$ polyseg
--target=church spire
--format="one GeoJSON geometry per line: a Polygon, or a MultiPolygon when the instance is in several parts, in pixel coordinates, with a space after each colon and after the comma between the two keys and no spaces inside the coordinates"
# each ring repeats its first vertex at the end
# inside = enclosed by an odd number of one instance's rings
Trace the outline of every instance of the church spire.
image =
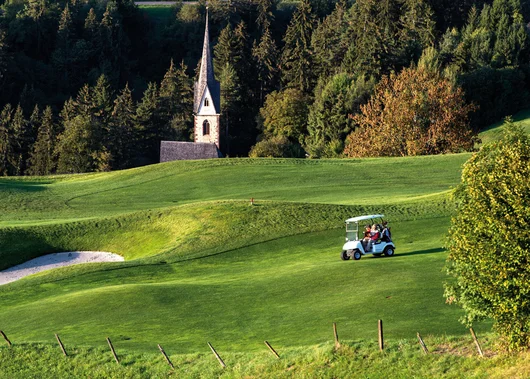
{"type": "Polygon", "coordinates": [[[206,9],[206,21],[204,38],[202,54],[201,65],[199,77],[199,83],[207,82],[209,84],[215,81],[212,61],[211,56],[210,46],[209,39],[209,29],[208,10],[208,6],[206,9]]]}
{"type": "Polygon", "coordinates": [[[209,31],[208,8],[206,8],[206,21],[202,55],[198,80],[195,84],[194,105],[194,110],[195,114],[199,111],[199,107],[206,90],[210,93],[216,113],[220,113],[220,91],[219,82],[215,81],[213,64],[211,54],[209,36],[209,31]]]}

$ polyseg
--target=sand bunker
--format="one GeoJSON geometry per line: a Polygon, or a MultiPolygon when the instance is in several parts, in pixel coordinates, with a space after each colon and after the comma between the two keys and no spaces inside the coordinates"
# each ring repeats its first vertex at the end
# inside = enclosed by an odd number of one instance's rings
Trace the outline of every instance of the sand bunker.
{"type": "Polygon", "coordinates": [[[14,266],[0,272],[0,285],[6,284],[20,279],[26,276],[52,269],[67,266],[85,263],[109,262],[124,261],[123,257],[119,255],[107,252],[95,252],[78,251],[74,252],[56,253],[42,256],[28,261],[20,265],[14,266]]]}

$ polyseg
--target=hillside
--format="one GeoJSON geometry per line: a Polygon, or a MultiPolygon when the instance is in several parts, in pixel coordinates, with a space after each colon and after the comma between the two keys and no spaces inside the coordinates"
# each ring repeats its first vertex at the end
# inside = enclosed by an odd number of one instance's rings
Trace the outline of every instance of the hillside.
{"type": "Polygon", "coordinates": [[[3,268],[51,251],[102,250],[123,254],[126,262],[75,266],[43,273],[0,287],[0,324],[14,341],[53,343],[53,333],[59,333],[76,346],[104,347],[106,335],[115,337],[117,345],[130,351],[149,351],[160,342],[176,353],[192,353],[203,350],[205,341],[216,341],[224,351],[252,351],[260,348],[256,343],[265,339],[280,347],[308,346],[329,340],[329,324],[338,321],[350,339],[372,339],[375,331],[368,327],[379,318],[385,319],[388,339],[408,338],[418,330],[432,335],[459,335],[467,332],[458,322],[460,311],[443,303],[443,267],[446,255],[442,247],[451,209],[448,200],[449,189],[458,183],[460,167],[469,155],[357,160],[259,160],[241,159],[197,162],[175,162],[110,173],[24,179],[0,179],[0,190],[5,201],[1,204],[0,253],[3,268]],[[351,215],[383,211],[391,221],[398,250],[394,258],[365,257],[359,261],[341,262],[339,255],[343,239],[343,220],[351,215]],[[252,196],[257,205],[248,204],[252,196]]]}
{"type": "MultiPolygon", "coordinates": [[[[481,143],[484,144],[500,138],[502,131],[503,120],[491,125],[478,134],[480,139],[481,139],[481,143]]],[[[530,134],[530,110],[524,110],[519,112],[512,116],[513,121],[524,129],[526,133],[530,134]]]]}

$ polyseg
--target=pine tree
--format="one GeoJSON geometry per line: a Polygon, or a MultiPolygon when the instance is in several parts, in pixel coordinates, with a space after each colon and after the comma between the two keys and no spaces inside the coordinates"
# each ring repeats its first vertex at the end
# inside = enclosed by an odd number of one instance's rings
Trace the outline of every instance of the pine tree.
{"type": "Polygon", "coordinates": [[[11,121],[13,134],[13,151],[10,159],[11,163],[14,168],[14,175],[20,176],[23,175],[26,167],[26,163],[28,156],[29,146],[31,142],[31,132],[28,121],[25,119],[22,108],[19,104],[15,110],[11,121]]]}
{"type": "Polygon", "coordinates": [[[397,0],[358,0],[350,10],[350,18],[348,34],[351,42],[342,65],[344,71],[378,77],[391,71],[398,71],[411,62],[405,58],[403,50],[399,43],[399,27],[400,7],[397,0]]]}
{"type": "Polygon", "coordinates": [[[265,32],[265,31],[270,29],[271,24],[274,20],[274,9],[275,3],[271,0],[257,0],[258,14],[256,18],[256,22],[262,32],[262,36],[265,32]]]}
{"type": "Polygon", "coordinates": [[[159,105],[159,96],[157,84],[152,81],[144,92],[142,99],[138,105],[136,111],[136,119],[137,125],[136,127],[142,137],[139,142],[140,150],[145,152],[147,160],[150,162],[156,162],[159,157],[158,153],[160,140],[161,121],[158,113],[159,105]]]}
{"type": "Polygon", "coordinates": [[[112,158],[112,169],[121,169],[131,167],[137,139],[135,124],[136,111],[134,102],[132,98],[132,94],[127,84],[126,86],[116,98],[114,102],[114,107],[112,112],[110,121],[109,140],[107,148],[112,158]]]}
{"type": "Polygon", "coordinates": [[[54,64],[59,73],[61,73],[64,88],[68,89],[70,86],[70,82],[69,82],[72,70],[72,62],[75,58],[71,56],[74,34],[72,16],[67,2],[60,17],[58,32],[57,33],[57,46],[53,56],[54,64]]]}
{"type": "Polygon", "coordinates": [[[367,102],[376,83],[373,78],[367,79],[363,76],[355,78],[352,74],[340,73],[329,78],[322,77],[315,90],[314,103],[310,106],[307,129],[309,134],[305,139],[304,147],[311,157],[340,157],[344,149],[344,141],[346,137],[354,128],[352,116],[360,112],[360,106],[367,102]]]}
{"type": "Polygon", "coordinates": [[[284,84],[289,87],[297,88],[305,93],[310,92],[313,86],[314,79],[312,74],[311,37],[315,23],[315,19],[312,13],[310,4],[308,0],[302,0],[299,4],[287,29],[284,39],[285,44],[281,54],[282,74],[282,79],[284,84]]]}
{"type": "Polygon", "coordinates": [[[87,67],[94,67],[101,52],[101,41],[100,30],[96,15],[94,8],[90,8],[84,23],[83,35],[88,45],[88,58],[87,67]]]}
{"type": "Polygon", "coordinates": [[[257,69],[259,85],[259,106],[263,106],[264,99],[267,94],[273,91],[278,80],[278,50],[270,32],[269,28],[265,28],[260,40],[259,44],[253,46],[252,53],[257,69]]]}
{"type": "Polygon", "coordinates": [[[186,73],[187,68],[182,61],[180,69],[176,68],[172,59],[170,66],[163,79],[160,86],[159,96],[161,127],[159,130],[159,136],[164,139],[179,138],[187,140],[190,138],[191,128],[190,109],[192,109],[193,99],[193,92],[191,86],[190,79],[186,73]]]}
{"type": "Polygon", "coordinates": [[[10,159],[13,155],[13,148],[12,144],[13,136],[13,132],[11,127],[12,111],[13,113],[12,107],[9,103],[5,105],[0,114],[0,176],[4,176],[11,175],[13,171],[13,167],[10,159]]]}
{"type": "Polygon", "coordinates": [[[93,110],[93,114],[98,121],[103,125],[107,125],[113,108],[113,93],[111,85],[109,81],[103,73],[98,79],[95,86],[90,90],[89,95],[89,101],[93,110]]]}
{"type": "Polygon", "coordinates": [[[33,175],[48,175],[52,173],[54,168],[54,157],[53,157],[55,145],[55,129],[53,121],[53,115],[51,107],[47,106],[44,111],[38,132],[37,138],[35,143],[33,146],[28,162],[28,174],[33,175]]]}
{"type": "Polygon", "coordinates": [[[311,45],[313,51],[314,63],[314,70],[317,77],[328,77],[338,70],[340,66],[348,47],[349,36],[347,36],[346,4],[345,0],[340,0],[336,5],[335,10],[321,22],[317,26],[312,36],[311,45]]]}
{"type": "Polygon", "coordinates": [[[435,24],[433,11],[426,0],[405,0],[403,5],[404,11],[400,18],[400,25],[401,29],[399,35],[400,41],[406,51],[406,55],[413,61],[418,59],[423,49],[434,45],[435,39],[435,24]]]}
{"type": "Polygon", "coordinates": [[[59,136],[55,152],[58,156],[57,173],[80,173],[92,171],[98,169],[98,150],[94,149],[94,141],[92,132],[93,128],[93,122],[88,115],[78,115],[64,123],[64,132],[59,136]]]}

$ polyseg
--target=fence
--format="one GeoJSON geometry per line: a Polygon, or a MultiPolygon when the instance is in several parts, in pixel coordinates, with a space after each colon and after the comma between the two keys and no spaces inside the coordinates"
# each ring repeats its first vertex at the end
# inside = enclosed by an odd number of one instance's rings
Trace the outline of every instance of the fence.
{"type": "MultiPolygon", "coordinates": [[[[379,351],[383,352],[385,348],[384,341],[383,324],[383,320],[378,320],[378,345],[379,351]]],[[[484,354],[475,332],[472,327],[470,330],[471,335],[479,356],[484,358],[484,354]]],[[[341,345],[338,334],[337,324],[333,322],[333,337],[335,350],[340,349],[341,345]]],[[[222,358],[210,342],[207,342],[207,344],[213,354],[223,368],[227,367],[222,358]]],[[[115,349],[109,337],[106,338],[109,348],[116,363],[120,366],[120,361],[115,349]]],[[[420,348],[424,354],[429,354],[428,348],[419,332],[416,335],[420,348]]],[[[158,348],[168,365],[174,370],[175,368],[169,357],[159,343],[158,348]]],[[[60,349],[64,356],[69,357],[65,347],[58,334],[54,334],[60,349]]],[[[267,340],[263,342],[267,348],[277,359],[281,359],[280,355],[267,340]]],[[[4,332],[0,329],[0,334],[8,345],[10,347],[14,346],[12,342],[4,332]]]]}

